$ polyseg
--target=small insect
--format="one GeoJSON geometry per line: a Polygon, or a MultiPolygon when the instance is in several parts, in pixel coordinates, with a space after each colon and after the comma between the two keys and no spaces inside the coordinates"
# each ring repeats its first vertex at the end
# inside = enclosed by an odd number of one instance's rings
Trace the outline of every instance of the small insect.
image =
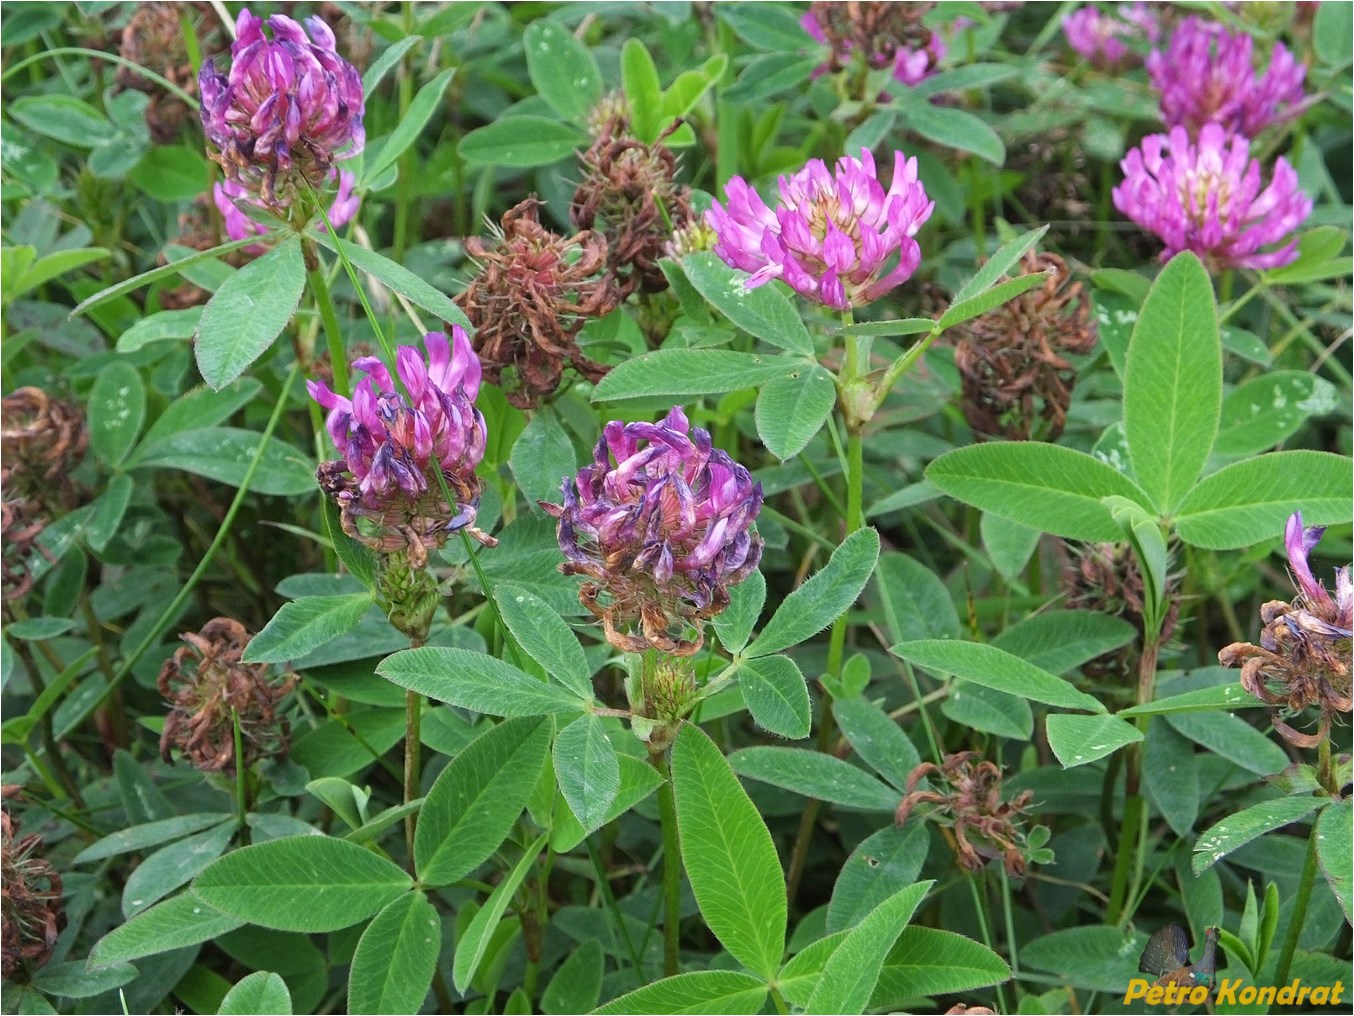
{"type": "Polygon", "coordinates": [[[1171,984],[1178,986],[1205,985],[1211,989],[1214,984],[1217,966],[1218,927],[1206,928],[1203,952],[1198,964],[1191,964],[1189,956],[1190,945],[1187,933],[1181,925],[1173,923],[1160,928],[1151,935],[1140,958],[1139,971],[1157,976],[1156,987],[1171,984]]]}

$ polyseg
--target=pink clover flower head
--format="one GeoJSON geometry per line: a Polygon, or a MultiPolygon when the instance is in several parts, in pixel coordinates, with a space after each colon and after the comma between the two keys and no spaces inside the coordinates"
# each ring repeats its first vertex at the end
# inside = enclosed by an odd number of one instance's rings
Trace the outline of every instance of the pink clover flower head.
{"type": "Polygon", "coordinates": [[[763,541],[750,529],[762,506],[762,489],[746,468],[715,447],[707,430],[691,427],[681,408],[675,406],[659,424],[608,422],[595,450],[593,463],[562,483],[563,504],[541,506],[558,520],[558,539],[566,560],[560,571],[590,577],[579,592],[582,604],[604,621],[608,639],[621,650],[638,652],[652,647],[681,656],[696,652],[702,640],[684,641],[684,628],[719,614],[729,603],[729,588],[748,577],[760,562],[763,541]]]}
{"type": "Polygon", "coordinates": [[[1164,242],[1163,261],[1186,249],[1194,252],[1215,270],[1233,267],[1268,269],[1291,263],[1297,256],[1297,242],[1291,235],[1310,213],[1314,203],[1299,189],[1297,174],[1284,158],[1277,159],[1269,186],[1262,186],[1261,165],[1250,156],[1246,137],[1227,133],[1216,123],[1203,126],[1195,144],[1183,126],[1173,128],[1169,135],[1150,135],[1120,163],[1125,177],[1112,193],[1115,207],[1138,225],[1157,235],[1164,242]]]}
{"type": "Polygon", "coordinates": [[[871,152],[863,150],[859,159],[843,155],[831,172],[822,160],[811,160],[800,172],[779,180],[779,203],[771,210],[742,177],[733,177],[726,186],[726,206],[715,201],[704,219],[719,236],[713,251],[730,266],[751,273],[746,285],[751,289],[777,277],[801,294],[839,311],[876,300],[909,278],[920,264],[921,250],[914,237],[935,208],[917,177],[917,162],[896,150],[891,184],[887,192],[879,181],[871,152]]]}
{"type": "Polygon", "coordinates": [[[1341,567],[1336,570],[1336,592],[1334,598],[1314,576],[1307,558],[1325,533],[1325,527],[1304,527],[1301,511],[1296,511],[1288,520],[1285,530],[1285,548],[1290,568],[1299,591],[1303,606],[1332,627],[1330,634],[1349,638],[1354,624],[1354,586],[1351,582],[1350,567],[1341,567]]]}
{"type": "Polygon", "coordinates": [[[201,114],[207,138],[215,149],[211,157],[223,166],[227,177],[258,196],[264,206],[287,208],[303,181],[318,189],[329,178],[334,161],[357,155],[364,146],[362,81],[356,69],[337,54],[334,34],[319,17],[311,17],[302,25],[285,15],[275,14],[265,21],[244,10],[239,13],[228,73],[221,73],[211,60],[204,62],[199,77],[201,114]]]}
{"type": "Polygon", "coordinates": [[[1096,66],[1106,70],[1122,69],[1133,63],[1135,54],[1124,41],[1125,37],[1139,36],[1155,42],[1159,34],[1159,25],[1156,15],[1146,3],[1136,2],[1117,8],[1118,18],[1091,5],[1081,8],[1065,18],[1062,25],[1068,44],[1076,53],[1096,66]]]}
{"type": "MultiPolygon", "coordinates": [[[[265,225],[250,217],[240,205],[262,206],[252,193],[235,181],[228,179],[213,185],[213,201],[223,217],[226,234],[232,240],[241,240],[256,235],[263,235],[268,231],[265,225]]],[[[338,190],[328,212],[329,223],[336,229],[353,219],[361,203],[361,196],[354,194],[355,176],[346,170],[338,170],[338,190]]],[[[245,248],[247,253],[257,256],[267,249],[261,245],[252,245],[245,248]]]]}
{"type": "Polygon", "coordinates": [[[1261,130],[1299,114],[1305,107],[1303,85],[1306,69],[1282,43],[1275,43],[1268,68],[1260,75],[1255,70],[1252,37],[1245,33],[1233,33],[1220,24],[1189,16],[1175,29],[1165,50],[1152,50],[1145,63],[1152,84],[1161,94],[1161,116],[1167,127],[1184,126],[1194,135],[1209,121],[1253,139],[1261,130]]]}
{"type": "MultiPolygon", "coordinates": [[[[426,494],[441,499],[441,486],[433,470],[439,468],[455,494],[479,487],[473,474],[485,451],[486,429],[484,417],[474,404],[481,382],[481,366],[467,335],[460,326],[453,326],[451,340],[443,332],[430,332],[423,338],[428,357],[416,346],[398,346],[396,369],[404,391],[399,391],[387,367],[376,356],[354,359],[353,370],[368,375],[357,382],[351,399],[334,393],[321,381],[307,380],[308,393],[328,412],[326,427],[358,487],[351,498],[370,511],[382,511],[399,502],[418,503],[426,494]]],[[[459,512],[444,529],[451,531],[474,520],[476,504],[461,503],[459,512]]]]}

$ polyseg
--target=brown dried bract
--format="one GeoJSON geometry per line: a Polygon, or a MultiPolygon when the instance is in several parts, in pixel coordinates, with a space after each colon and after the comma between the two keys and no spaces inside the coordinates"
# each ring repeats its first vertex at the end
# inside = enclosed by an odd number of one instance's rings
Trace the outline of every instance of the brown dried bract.
{"type": "Polygon", "coordinates": [[[83,499],[81,490],[70,476],[88,448],[88,432],[83,412],[78,405],[53,398],[40,388],[30,386],[18,389],[0,401],[0,452],[3,456],[0,473],[8,498],[17,495],[31,498],[50,510],[75,508],[83,499]]]}
{"type": "Polygon", "coordinates": [[[546,230],[539,221],[540,202],[532,196],[507,211],[492,243],[474,237],[466,240],[466,252],[479,264],[480,272],[455,300],[475,327],[473,341],[488,380],[502,385],[504,371],[510,367],[516,371],[516,386],[509,386],[508,398],[516,407],[529,408],[558,388],[565,366],[571,366],[594,384],[610,369],[587,358],[578,347],[576,336],[588,319],[605,316],[617,307],[622,298],[607,270],[607,242],[601,234],[588,229],[566,238],[546,230]]]}
{"type": "Polygon", "coordinates": [[[589,149],[580,156],[584,176],[575,192],[570,211],[572,222],[581,229],[599,228],[607,239],[609,267],[625,297],[636,291],[651,293],[664,291],[669,285],[658,264],[675,230],[686,226],[693,218],[689,186],[676,184],[677,162],[672,152],[659,141],[647,145],[628,135],[628,121],[616,116],[604,126],[589,149]]]}
{"type": "MultiPolygon", "coordinates": [[[[42,842],[38,834],[16,838],[20,823],[6,811],[0,809],[0,912],[3,928],[0,938],[0,974],[7,980],[25,980],[48,961],[66,920],[62,898],[63,884],[61,875],[47,860],[37,855],[42,842]]],[[[21,788],[7,784],[2,791],[4,798],[14,797],[21,788]]]]}
{"type": "Polygon", "coordinates": [[[1025,808],[1032,799],[1032,792],[1024,791],[1008,802],[1001,797],[1001,770],[975,750],[946,755],[941,766],[924,762],[911,771],[905,785],[905,794],[895,814],[895,824],[901,827],[916,806],[925,803],[937,805],[928,817],[953,828],[955,850],[959,864],[968,871],[980,871],[988,858],[1001,858],[1008,874],[1015,879],[1024,875],[1027,860],[1021,847],[1024,837],[1020,826],[1025,808]],[[917,790],[918,784],[928,776],[937,777],[937,783],[948,786],[942,791],[917,790]]]}
{"type": "Polygon", "coordinates": [[[175,747],[200,771],[235,773],[234,717],[238,717],[246,767],[263,758],[285,757],[289,747],[289,723],[278,711],[279,702],[294,688],[293,676],[279,682],[270,678],[268,665],[241,663],[241,656],[251,637],[242,624],[230,618],[218,617],[208,622],[200,632],[180,635],[185,644],[163,666],[157,681],[160,692],[173,706],[165,722],[160,744],[161,756],[168,762],[175,747]]]}
{"type": "Polygon", "coordinates": [[[1037,417],[1046,421],[1041,438],[1052,441],[1062,433],[1075,381],[1075,370],[1064,356],[1090,352],[1099,337],[1090,300],[1079,282],[1073,282],[1065,262],[1055,254],[1029,251],[1022,260],[1023,274],[1047,272],[1045,283],[956,328],[960,336],[955,349],[955,359],[962,381],[964,415],[977,436],[1029,440],[1037,417]]]}
{"type": "Polygon", "coordinates": [[[1313,748],[1328,736],[1332,720],[1354,708],[1351,696],[1351,639],[1349,633],[1310,610],[1300,599],[1295,604],[1272,600],[1261,607],[1262,630],[1259,645],[1239,642],[1225,647],[1218,654],[1221,665],[1241,668],[1240,681],[1249,694],[1274,707],[1272,719],[1276,731],[1294,746],[1313,748]],[[1297,730],[1287,721],[1310,707],[1318,711],[1317,732],[1309,734],[1297,730]]]}

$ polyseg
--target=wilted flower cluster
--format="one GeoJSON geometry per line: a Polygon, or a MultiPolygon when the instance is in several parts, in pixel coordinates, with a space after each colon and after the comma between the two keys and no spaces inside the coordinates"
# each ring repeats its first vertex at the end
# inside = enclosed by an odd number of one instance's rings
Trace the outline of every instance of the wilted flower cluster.
{"type": "Polygon", "coordinates": [[[475,328],[474,346],[490,382],[501,383],[504,369],[515,369],[516,385],[506,385],[511,403],[526,408],[556,391],[565,366],[570,366],[595,384],[609,369],[588,359],[578,347],[576,336],[589,319],[607,315],[623,299],[607,269],[608,247],[605,237],[590,229],[566,238],[546,230],[539,221],[540,202],[530,197],[506,212],[494,244],[473,237],[466,241],[466,251],[479,264],[479,272],[456,300],[475,328]]]}
{"type": "Polygon", "coordinates": [[[172,761],[171,749],[178,748],[189,762],[202,772],[236,772],[235,724],[238,719],[246,769],[263,758],[285,757],[288,749],[289,722],[277,712],[280,701],[292,690],[294,679],[272,680],[268,665],[241,663],[241,656],[251,637],[243,625],[231,618],[217,617],[206,623],[199,633],[182,633],[184,643],[164,665],[158,677],[157,688],[173,707],[166,718],[159,747],[165,762],[172,761]]]}
{"type": "Polygon", "coordinates": [[[921,250],[914,237],[935,208],[917,177],[917,160],[895,151],[893,176],[887,192],[879,181],[871,152],[863,150],[859,159],[843,155],[832,172],[821,160],[811,160],[800,172],[779,180],[779,202],[773,211],[741,177],[734,176],[726,185],[727,208],[716,201],[705,217],[719,236],[714,252],[730,266],[752,273],[746,284],[750,289],[777,277],[803,295],[839,311],[864,305],[884,295],[911,276],[920,263],[921,250]]]}
{"type": "MultiPolygon", "coordinates": [[[[42,844],[41,836],[33,834],[18,838],[19,822],[6,811],[0,810],[0,920],[4,932],[0,941],[0,975],[7,981],[24,980],[48,961],[66,921],[63,899],[63,879],[51,863],[37,854],[42,844]]],[[[6,785],[0,793],[7,798],[15,796],[21,788],[16,785],[6,785]]]]}
{"type": "Polygon", "coordinates": [[[481,381],[481,366],[463,329],[454,325],[451,340],[442,332],[429,332],[424,339],[428,360],[417,346],[398,346],[396,366],[403,390],[398,389],[385,364],[374,356],[355,359],[353,369],[369,375],[357,382],[351,399],[335,394],[322,381],[306,381],[310,396],[329,412],[326,427],[343,459],[321,464],[318,475],[322,487],[338,501],[345,532],[380,551],[409,550],[413,565],[421,568],[429,548],[441,545],[449,533],[474,523],[481,485],[474,471],[484,455],[486,436],[484,417],[474,405],[481,381]],[[376,535],[362,532],[361,518],[376,523],[376,535]],[[447,504],[438,475],[439,471],[455,503],[447,504]]]}
{"type": "MultiPolygon", "coordinates": [[[[213,185],[212,194],[213,202],[222,216],[227,236],[232,240],[242,240],[254,235],[264,235],[268,227],[249,216],[243,206],[264,207],[252,192],[230,179],[213,185]]],[[[350,221],[360,208],[361,198],[353,193],[355,177],[345,169],[338,172],[338,190],[327,213],[328,224],[336,229],[350,221]]],[[[245,248],[246,252],[257,256],[265,251],[264,246],[255,244],[245,248]]]]}
{"type": "MultiPolygon", "coordinates": [[[[206,4],[178,4],[166,2],[142,2],[137,4],[121,35],[120,55],[133,63],[156,73],[191,95],[195,93],[197,84],[185,43],[182,15],[199,14],[206,4]]],[[[123,64],[118,67],[114,81],[115,89],[140,91],[148,97],[144,117],[152,139],[160,145],[172,142],[193,112],[186,102],[157,82],[140,74],[134,67],[123,64]]],[[[194,17],[192,27],[199,44],[205,48],[215,45],[219,27],[215,18],[194,17]]]]}
{"type": "Polygon", "coordinates": [[[823,2],[816,0],[799,23],[816,41],[830,47],[829,60],[814,72],[815,76],[848,68],[857,54],[861,54],[868,68],[875,70],[891,68],[894,79],[908,86],[914,86],[933,72],[945,54],[945,45],[939,35],[922,24],[922,17],[936,5],[928,2],[873,2],[869,0],[849,0],[845,2],[823,2]]]}
{"type": "Polygon", "coordinates": [[[1299,113],[1304,106],[1303,83],[1307,67],[1297,61],[1282,43],[1275,42],[1269,66],[1262,76],[1255,73],[1252,35],[1244,32],[1234,33],[1219,24],[1189,16],[1174,31],[1165,50],[1153,50],[1145,64],[1153,85],[1161,94],[1161,117],[1168,128],[1182,126],[1194,135],[1210,122],[1253,139],[1263,129],[1299,113]]]}
{"type": "Polygon", "coordinates": [[[1246,137],[1226,134],[1217,124],[1205,124],[1194,143],[1183,126],[1173,128],[1169,135],[1150,135],[1120,163],[1126,176],[1111,194],[1116,208],[1144,228],[1156,234],[1164,242],[1163,261],[1186,249],[1194,252],[1214,270],[1237,267],[1264,269],[1285,265],[1295,259],[1298,245],[1291,235],[1312,211],[1312,201],[1300,190],[1296,173],[1284,158],[1276,160],[1271,181],[1264,187],[1260,163],[1250,157],[1246,137]]]}
{"type": "Polygon", "coordinates": [[[1023,274],[1047,273],[1045,283],[958,327],[955,359],[962,381],[964,414],[976,435],[1025,440],[1031,436],[1036,418],[1045,420],[1044,439],[1052,441],[1062,432],[1077,371],[1064,356],[1089,353],[1098,339],[1090,299],[1057,254],[1029,252],[1023,257],[1023,274]]]}
{"type": "MultiPolygon", "coordinates": [[[[1137,556],[1128,543],[1093,543],[1078,545],[1068,543],[1070,558],[1062,576],[1069,607],[1123,618],[1134,626],[1141,636],[1145,631],[1146,588],[1137,556]]],[[[1126,671],[1128,658],[1136,643],[1131,643],[1119,649],[1108,652],[1082,665],[1082,671],[1089,676],[1108,674],[1122,676],[1126,671]]],[[[1163,645],[1175,633],[1180,611],[1179,587],[1180,575],[1174,572],[1167,575],[1165,600],[1167,605],[1159,636],[1163,645]]]]}
{"type": "Polygon", "coordinates": [[[1000,858],[1011,878],[1023,877],[1026,869],[1028,848],[1022,826],[1024,810],[1033,798],[1033,792],[1026,790],[1010,800],[1003,800],[1001,791],[1002,775],[999,767],[974,750],[945,755],[942,765],[923,763],[912,770],[905,784],[905,794],[895,814],[895,824],[901,827],[915,808],[922,803],[936,806],[926,817],[950,827],[954,835],[954,846],[960,866],[969,871],[981,871],[989,858],[1000,858]],[[928,776],[934,776],[944,790],[917,790],[918,785],[928,776]]]}
{"type": "Polygon", "coordinates": [[[1156,43],[1160,29],[1156,13],[1149,4],[1142,2],[1115,5],[1114,15],[1092,6],[1083,7],[1063,19],[1062,28],[1068,43],[1075,52],[1099,68],[1106,70],[1121,70],[1135,63],[1136,55],[1124,40],[1139,37],[1156,43]]]}
{"type": "Polygon", "coordinates": [[[1307,558],[1324,533],[1324,527],[1304,527],[1300,511],[1291,516],[1285,528],[1285,550],[1299,594],[1292,602],[1269,601],[1260,608],[1262,628],[1259,645],[1235,642],[1219,652],[1219,660],[1224,666],[1241,668],[1240,682],[1252,695],[1275,708],[1273,718],[1274,729],[1289,742],[1300,747],[1314,747],[1327,737],[1333,718],[1354,708],[1351,692],[1351,639],[1354,634],[1354,586],[1348,566],[1336,570],[1334,597],[1313,574],[1307,558]],[[1317,732],[1309,734],[1296,730],[1288,721],[1310,707],[1318,711],[1317,732]]]}
{"type": "Polygon", "coordinates": [[[558,541],[567,559],[560,571],[590,577],[580,590],[580,602],[603,621],[608,642],[624,651],[639,652],[652,648],[676,655],[691,655],[702,645],[701,621],[719,614],[729,603],[729,589],[747,577],[761,560],[762,540],[750,529],[762,505],[761,485],[725,452],[714,448],[708,431],[690,426],[683,411],[675,406],[660,424],[608,422],[596,447],[594,463],[580,470],[573,484],[563,482],[563,505],[541,504],[558,521],[558,541]],[[695,639],[684,637],[687,625],[697,628],[695,639]]]}
{"type": "Polygon", "coordinates": [[[674,229],[685,226],[693,218],[689,187],[676,183],[677,161],[671,150],[658,141],[647,145],[625,133],[626,121],[616,118],[580,157],[583,175],[573,197],[570,213],[573,224],[581,229],[598,228],[606,238],[609,267],[623,298],[633,292],[661,292],[669,285],[658,263],[674,229]]]}
{"type": "Polygon", "coordinates": [[[290,205],[298,191],[321,188],[331,177],[334,161],[358,154],[364,147],[362,80],[356,69],[337,54],[334,34],[319,17],[307,19],[306,28],[284,15],[274,15],[265,22],[245,9],[239,13],[228,75],[220,72],[211,61],[204,62],[199,77],[204,129],[214,148],[212,158],[222,166],[228,178],[258,198],[263,205],[278,210],[290,205]]]}
{"type": "Polygon", "coordinates": [[[17,494],[35,498],[50,509],[74,507],[80,494],[70,474],[82,459],[88,444],[88,430],[83,412],[77,404],[53,398],[40,388],[27,386],[15,390],[0,401],[0,450],[3,454],[0,476],[8,497],[17,494]]]}

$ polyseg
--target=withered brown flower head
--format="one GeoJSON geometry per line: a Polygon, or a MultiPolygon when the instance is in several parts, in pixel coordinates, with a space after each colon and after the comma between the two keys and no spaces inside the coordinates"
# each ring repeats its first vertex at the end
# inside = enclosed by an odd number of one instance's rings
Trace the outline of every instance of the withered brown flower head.
{"type": "MultiPolygon", "coordinates": [[[[931,2],[879,2],[875,0],[848,0],[844,2],[817,0],[811,4],[805,19],[806,26],[811,21],[817,29],[815,36],[832,49],[827,68],[834,73],[843,69],[859,54],[863,54],[869,67],[875,69],[895,66],[918,53],[924,54],[933,44],[933,32],[922,24],[922,18],[936,5],[931,2]]],[[[899,72],[899,80],[906,80],[909,75],[899,72]]]]}
{"type": "Polygon", "coordinates": [[[4,456],[0,470],[0,481],[7,489],[7,496],[19,495],[33,498],[48,509],[76,507],[80,499],[80,491],[70,476],[88,447],[88,433],[83,412],[78,405],[53,398],[40,388],[28,386],[18,389],[0,401],[0,455],[4,456]]]}
{"type": "Polygon", "coordinates": [[[36,547],[45,556],[50,556],[36,541],[48,523],[32,499],[8,495],[0,505],[0,590],[5,601],[21,601],[32,588],[33,580],[29,565],[30,555],[36,547]]]}
{"type": "Polygon", "coordinates": [[[549,231],[539,221],[540,202],[532,196],[505,213],[494,243],[471,237],[466,242],[466,251],[480,265],[480,272],[455,300],[474,325],[474,345],[488,380],[502,385],[504,371],[511,367],[516,373],[516,384],[507,386],[509,401],[522,408],[534,406],[542,396],[554,394],[567,365],[595,384],[609,369],[586,358],[575,339],[588,319],[608,315],[623,298],[606,272],[607,244],[603,235],[588,229],[566,238],[549,231]]]}
{"type": "Polygon", "coordinates": [[[608,264],[625,297],[637,290],[650,293],[663,291],[669,285],[658,264],[674,232],[693,220],[689,187],[676,183],[677,161],[671,150],[658,141],[647,145],[626,134],[628,122],[616,117],[580,158],[584,175],[573,197],[570,213],[575,226],[585,229],[598,228],[604,233],[608,246],[608,264]]]}
{"type": "MultiPolygon", "coordinates": [[[[217,19],[211,15],[209,4],[176,4],[164,2],[139,2],[122,33],[120,55],[160,75],[191,95],[197,95],[197,83],[185,42],[182,19],[185,15],[193,19],[193,28],[204,51],[211,52],[218,44],[215,39],[219,32],[217,19]],[[209,17],[196,17],[204,8],[208,10],[209,17]]],[[[114,82],[117,90],[137,90],[150,97],[144,116],[152,138],[158,145],[173,142],[194,111],[179,97],[127,65],[119,65],[114,82]]]]}
{"type": "MultiPolygon", "coordinates": [[[[1063,574],[1063,588],[1068,594],[1068,607],[1121,617],[1131,623],[1141,636],[1144,632],[1145,592],[1144,581],[1137,559],[1130,545],[1123,543],[1074,544],[1068,541],[1064,546],[1069,556],[1063,574]]],[[[1083,670],[1089,677],[1124,673],[1130,645],[1105,654],[1083,665],[1083,670]]],[[[1167,612],[1162,624],[1161,640],[1164,644],[1175,633],[1181,606],[1177,595],[1180,575],[1171,572],[1167,577],[1167,612]]]]}
{"type": "Polygon", "coordinates": [[[1289,564],[1300,592],[1292,602],[1269,601],[1259,609],[1263,626],[1259,646],[1238,641],[1219,651],[1219,661],[1226,667],[1241,667],[1240,682],[1251,695],[1274,707],[1272,719],[1276,731],[1293,745],[1306,748],[1316,747],[1328,736],[1332,720],[1354,708],[1354,699],[1351,695],[1351,627],[1354,623],[1354,591],[1349,568],[1337,569],[1336,594],[1333,598],[1313,575],[1306,557],[1324,532],[1324,527],[1303,527],[1301,511],[1289,518],[1285,539],[1289,564]],[[1288,721],[1308,708],[1316,708],[1319,717],[1316,733],[1308,734],[1295,729],[1288,721]]]}
{"type": "Polygon", "coordinates": [[[920,764],[909,775],[905,785],[905,794],[895,814],[895,824],[901,827],[918,804],[932,804],[936,806],[926,817],[952,829],[957,861],[966,871],[980,871],[988,858],[1000,858],[1012,878],[1022,877],[1026,868],[1022,823],[1024,810],[1034,796],[1027,790],[1008,801],[1001,798],[1002,773],[997,765],[982,758],[980,752],[968,751],[946,755],[941,766],[929,762],[920,764]],[[929,775],[935,777],[939,790],[917,790],[918,784],[929,775]]]}
{"type": "Polygon", "coordinates": [[[1052,441],[1062,433],[1076,373],[1064,355],[1087,353],[1094,347],[1098,334],[1091,303],[1080,282],[1073,282],[1065,262],[1055,254],[1029,251],[1022,260],[1023,274],[1047,272],[1045,283],[958,327],[955,358],[962,382],[964,415],[977,436],[1029,440],[1038,417],[1046,421],[1041,438],[1052,441]]]}
{"type": "Polygon", "coordinates": [[[294,677],[279,681],[270,678],[268,665],[243,664],[240,657],[251,636],[241,623],[229,618],[219,617],[207,622],[199,633],[183,633],[180,638],[186,643],[165,663],[158,677],[158,689],[173,707],[166,719],[160,744],[161,756],[168,762],[175,747],[200,771],[235,773],[236,760],[233,713],[238,717],[246,767],[264,758],[285,757],[289,748],[289,723],[278,712],[279,703],[293,689],[294,677]]]}
{"type": "MultiPolygon", "coordinates": [[[[0,810],[0,915],[3,926],[0,938],[0,973],[6,980],[25,979],[47,962],[66,921],[62,898],[63,886],[62,877],[48,861],[38,855],[42,837],[36,834],[16,838],[20,823],[6,811],[0,810]]],[[[20,788],[9,784],[0,791],[6,799],[15,796],[20,788]]]]}

